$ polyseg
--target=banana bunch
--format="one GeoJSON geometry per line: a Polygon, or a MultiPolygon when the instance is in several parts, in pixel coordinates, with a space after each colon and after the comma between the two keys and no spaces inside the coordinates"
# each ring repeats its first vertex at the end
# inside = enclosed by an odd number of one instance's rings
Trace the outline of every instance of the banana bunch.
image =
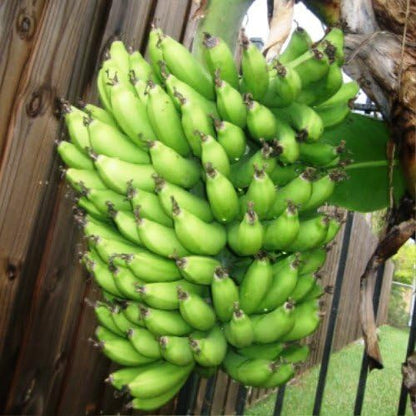
{"type": "Polygon", "coordinates": [[[58,152],[67,166],[65,177],[77,194],[76,218],[82,226],[88,248],[81,259],[102,291],[104,300],[94,305],[98,325],[94,343],[108,357],[121,367],[106,379],[117,389],[130,394],[133,408],[151,410],[162,406],[177,393],[193,370],[212,374],[220,365],[232,377],[245,385],[269,388],[279,386],[294,376],[294,364],[307,359],[309,350],[302,340],[317,329],[322,314],[319,299],[323,294],[318,272],[326,258],[325,246],[335,237],[342,223],[340,218],[321,213],[318,209],[326,202],[343,176],[341,159],[345,144],[335,147],[319,141],[324,129],[341,122],[349,112],[349,104],[357,92],[356,83],[342,83],[343,39],[341,30],[333,29],[314,46],[306,32],[298,28],[283,55],[268,63],[259,50],[243,36],[241,69],[236,68],[232,53],[220,38],[206,34],[204,40],[204,60],[199,63],[185,47],[155,28],[150,33],[148,46],[150,63],[137,51],[128,51],[121,41],[113,41],[99,71],[97,81],[101,107],[90,104],[78,108],[62,99],[62,110],[70,140],[59,143],[58,152]]]}

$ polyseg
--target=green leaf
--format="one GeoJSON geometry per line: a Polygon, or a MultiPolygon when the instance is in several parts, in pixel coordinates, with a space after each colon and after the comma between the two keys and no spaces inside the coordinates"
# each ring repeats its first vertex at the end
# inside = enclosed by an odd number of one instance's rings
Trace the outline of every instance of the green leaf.
{"type": "MultiPolygon", "coordinates": [[[[389,197],[388,162],[386,154],[386,147],[389,136],[389,132],[385,123],[376,119],[358,114],[352,113],[341,124],[325,130],[322,141],[337,146],[343,139],[346,143],[347,152],[346,158],[354,161],[345,167],[348,179],[338,184],[329,202],[331,204],[338,205],[351,210],[362,212],[369,212],[385,208],[389,205],[389,197]]],[[[397,161],[395,161],[393,178],[394,196],[397,201],[405,193],[405,182],[397,161]]]]}

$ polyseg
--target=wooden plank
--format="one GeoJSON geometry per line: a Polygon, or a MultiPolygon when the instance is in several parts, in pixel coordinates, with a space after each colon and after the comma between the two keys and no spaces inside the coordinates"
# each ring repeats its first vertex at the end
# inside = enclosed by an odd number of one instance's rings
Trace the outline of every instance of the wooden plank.
{"type": "Polygon", "coordinates": [[[377,238],[372,234],[370,229],[363,216],[355,213],[346,267],[346,274],[344,277],[342,292],[345,295],[341,297],[335,332],[333,348],[335,351],[341,348],[348,343],[360,337],[361,333],[359,314],[359,279],[365,267],[369,257],[373,251],[377,243],[377,238]]]}
{"type": "MultiPolygon", "coordinates": [[[[93,336],[96,325],[94,313],[92,308],[85,304],[84,305],[77,331],[74,335],[69,362],[65,372],[65,378],[59,393],[59,402],[56,408],[55,414],[82,415],[95,415],[101,413],[101,404],[106,386],[104,380],[109,376],[111,363],[103,354],[92,346],[89,340],[93,336]]],[[[101,297],[100,292],[91,280],[86,290],[86,297],[93,302],[101,297]]]]}
{"type": "Polygon", "coordinates": [[[31,53],[34,44],[39,31],[45,4],[45,0],[23,0],[21,1],[4,1],[0,3],[0,26],[2,30],[0,34],[0,100],[2,104],[2,109],[0,113],[0,164],[6,141],[6,132],[10,121],[13,104],[18,94],[18,88],[21,77],[31,53]]]}
{"type": "Polygon", "coordinates": [[[227,374],[220,370],[218,373],[214,391],[213,402],[211,410],[211,415],[216,415],[223,414],[225,402],[227,394],[227,389],[229,382],[229,378],[227,374]]]}
{"type": "Polygon", "coordinates": [[[390,260],[385,263],[385,269],[383,279],[383,283],[381,292],[380,296],[380,300],[377,318],[377,326],[387,324],[388,312],[388,305],[389,303],[391,290],[394,271],[394,263],[390,260]]]}
{"type": "Polygon", "coordinates": [[[230,378],[229,384],[227,388],[227,396],[225,404],[224,414],[226,415],[230,415],[235,414],[235,409],[237,398],[239,388],[240,384],[230,378]]]}
{"type": "MultiPolygon", "coordinates": [[[[322,269],[322,278],[320,283],[323,287],[328,286],[334,286],[338,267],[345,227],[343,226],[332,244],[324,266],[322,269]]],[[[308,367],[316,364],[320,362],[323,354],[324,339],[327,329],[329,314],[326,314],[323,319],[321,324],[317,331],[312,336],[308,337],[306,342],[310,344],[311,354],[308,363],[308,367]]],[[[328,294],[323,297],[326,310],[328,310],[332,301],[332,296],[328,294]]]]}
{"type": "MultiPolygon", "coordinates": [[[[99,9],[105,4],[101,1],[52,3],[43,14],[35,46],[20,81],[18,99],[14,102],[12,115],[8,130],[7,144],[0,173],[0,256],[3,267],[0,271],[0,321],[0,331],[5,335],[2,340],[7,339],[7,350],[2,344],[1,363],[2,379],[0,403],[6,404],[4,398],[8,388],[12,372],[20,351],[25,328],[32,317],[28,316],[31,300],[38,298],[32,292],[40,275],[37,274],[45,247],[53,234],[48,231],[49,224],[57,211],[55,201],[59,182],[58,163],[54,141],[57,136],[59,125],[54,114],[57,96],[69,96],[77,94],[84,83],[83,68],[89,60],[89,51],[85,49],[94,34],[94,16],[100,16],[99,9]]],[[[50,278],[52,283],[57,276],[51,271],[50,278]]]]}

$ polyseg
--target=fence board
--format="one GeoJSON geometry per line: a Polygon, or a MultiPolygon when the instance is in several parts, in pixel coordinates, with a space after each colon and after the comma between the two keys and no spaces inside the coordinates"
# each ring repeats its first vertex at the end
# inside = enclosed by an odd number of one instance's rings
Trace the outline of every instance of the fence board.
{"type": "Polygon", "coordinates": [[[35,1],[31,0],[25,0],[23,1],[14,1],[2,2],[0,5],[0,19],[2,30],[0,37],[0,101],[2,104],[2,110],[0,113],[0,162],[6,143],[6,133],[11,117],[12,108],[19,91],[19,82],[28,60],[32,51],[42,18],[45,4],[44,0],[35,1]]]}
{"type": "Polygon", "coordinates": [[[2,397],[5,393],[20,350],[32,297],[37,294],[33,291],[47,238],[49,225],[57,226],[52,219],[55,208],[55,201],[59,176],[54,141],[60,128],[54,115],[56,96],[69,96],[76,94],[81,88],[85,77],[80,69],[89,57],[84,48],[93,33],[90,26],[103,3],[95,1],[87,2],[78,1],[63,3],[53,3],[45,11],[31,58],[27,64],[19,86],[20,93],[14,104],[8,136],[8,144],[1,167],[0,202],[0,255],[5,266],[1,271],[2,292],[1,315],[3,317],[2,332],[8,340],[7,349],[2,355],[1,367],[3,376],[2,397]]]}

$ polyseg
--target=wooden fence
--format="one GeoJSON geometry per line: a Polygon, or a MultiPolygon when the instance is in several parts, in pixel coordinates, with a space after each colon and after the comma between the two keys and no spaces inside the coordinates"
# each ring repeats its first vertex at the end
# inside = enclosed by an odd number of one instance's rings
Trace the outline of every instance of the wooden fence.
{"type": "MultiPolygon", "coordinates": [[[[105,413],[111,414],[121,410],[124,399],[115,397],[113,389],[102,382],[111,370],[109,361],[89,345],[88,339],[93,333],[96,324],[93,312],[83,299],[98,299],[99,293],[78,261],[78,253],[82,248],[80,233],[72,218],[72,204],[59,172],[60,161],[56,154],[55,141],[65,132],[57,114],[57,97],[65,97],[72,101],[79,99],[96,103],[95,76],[100,58],[106,46],[116,35],[144,53],[151,22],[155,21],[168,34],[190,45],[195,23],[189,19],[197,6],[189,0],[6,0],[0,3],[0,109],[0,375],[0,412],[17,414],[74,415],[105,413]]],[[[351,246],[334,346],[338,348],[361,335],[357,318],[358,302],[358,276],[375,240],[365,228],[362,217],[356,216],[354,220],[354,242],[351,246]]],[[[211,382],[215,404],[211,413],[233,413],[238,386],[220,373],[215,384],[211,382]]],[[[328,273],[325,283],[330,284],[336,271],[340,247],[339,243],[331,253],[327,266],[328,273]]],[[[202,408],[207,382],[202,380],[196,393],[196,412],[202,408]]],[[[314,338],[313,362],[318,362],[321,354],[320,334],[326,326],[325,320],[321,330],[314,338]]],[[[388,299],[389,283],[386,278],[382,299],[388,299]]],[[[172,403],[160,411],[167,414],[173,411],[172,403]]],[[[253,400],[261,393],[253,392],[248,399],[253,400]]],[[[382,322],[386,315],[385,311],[380,314],[382,322]]]]}

